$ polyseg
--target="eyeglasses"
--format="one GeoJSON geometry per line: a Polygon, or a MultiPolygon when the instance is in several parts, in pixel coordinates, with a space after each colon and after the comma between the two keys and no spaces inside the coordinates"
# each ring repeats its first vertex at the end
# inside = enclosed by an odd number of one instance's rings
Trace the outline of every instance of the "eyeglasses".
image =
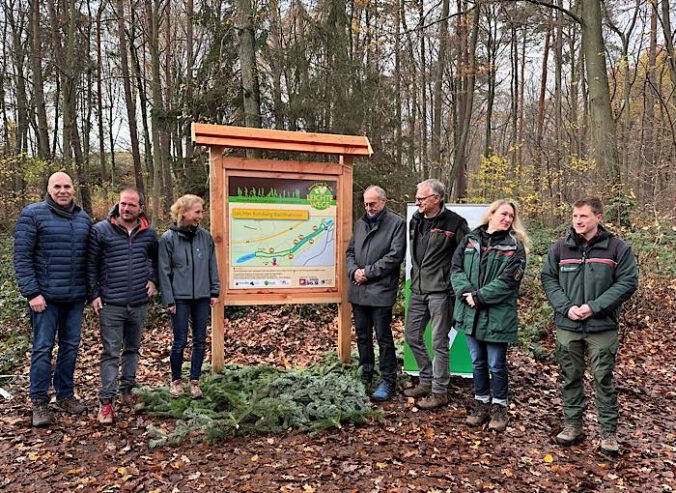
{"type": "Polygon", "coordinates": [[[415,197],[415,202],[417,203],[421,203],[427,199],[438,194],[434,193],[423,197],[415,197]]]}
{"type": "Polygon", "coordinates": [[[365,202],[364,205],[365,208],[374,207],[381,201],[375,201],[373,202],[365,202]]]}

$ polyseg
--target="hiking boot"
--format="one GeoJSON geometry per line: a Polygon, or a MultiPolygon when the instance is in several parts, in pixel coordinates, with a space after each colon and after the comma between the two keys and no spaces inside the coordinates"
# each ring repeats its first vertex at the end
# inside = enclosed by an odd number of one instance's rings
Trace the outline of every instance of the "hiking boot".
{"type": "Polygon", "coordinates": [[[123,406],[133,407],[137,404],[138,400],[136,395],[135,395],[130,392],[124,392],[120,394],[120,404],[123,406]]]}
{"type": "Polygon", "coordinates": [[[431,393],[430,395],[422,399],[418,403],[418,407],[422,409],[429,410],[437,408],[446,405],[449,401],[447,393],[431,393]]]}
{"type": "Polygon", "coordinates": [[[491,415],[490,404],[475,400],[472,409],[470,413],[466,419],[466,424],[477,427],[482,425],[490,419],[491,415]]]}
{"type": "Polygon", "coordinates": [[[566,423],[562,431],[556,436],[555,441],[559,444],[564,446],[568,446],[573,445],[580,442],[583,438],[582,424],[572,423],[566,423]]]}
{"type": "Polygon", "coordinates": [[[102,403],[99,409],[97,419],[100,424],[113,424],[115,417],[115,410],[111,401],[107,403],[102,403]]]}
{"type": "Polygon", "coordinates": [[[63,411],[73,415],[79,414],[83,413],[86,409],[86,407],[80,400],[73,396],[71,396],[57,402],[59,408],[63,411]]]}
{"type": "Polygon", "coordinates": [[[32,427],[46,427],[50,426],[52,422],[51,415],[49,411],[48,403],[40,403],[34,402],[32,412],[32,427]]]}
{"type": "Polygon", "coordinates": [[[617,438],[616,433],[612,432],[603,432],[601,436],[600,447],[600,451],[605,454],[615,457],[619,454],[619,446],[617,438]]]}
{"type": "Polygon", "coordinates": [[[385,380],[381,380],[374,392],[371,395],[371,399],[378,402],[388,401],[396,394],[396,390],[394,384],[385,380]]]}
{"type": "Polygon", "coordinates": [[[489,430],[500,432],[504,431],[506,428],[509,420],[509,416],[507,411],[507,407],[499,404],[493,404],[491,407],[491,412],[490,421],[488,426],[489,430]]]}
{"type": "Polygon", "coordinates": [[[414,387],[403,390],[403,394],[407,397],[420,398],[429,396],[431,392],[431,385],[418,384],[414,387]]]}
{"type": "Polygon", "coordinates": [[[171,397],[176,398],[181,396],[185,393],[184,392],[182,385],[182,381],[179,379],[175,380],[173,380],[170,385],[170,393],[171,397]]]}
{"type": "Polygon", "coordinates": [[[202,390],[200,388],[199,384],[199,380],[191,380],[190,383],[190,394],[193,399],[201,399],[203,396],[202,390]]]}

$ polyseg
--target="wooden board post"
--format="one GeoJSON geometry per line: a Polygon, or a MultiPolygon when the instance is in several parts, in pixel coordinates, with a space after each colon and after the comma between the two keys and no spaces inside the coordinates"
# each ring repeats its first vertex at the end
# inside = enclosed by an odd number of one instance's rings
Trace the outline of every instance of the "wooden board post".
{"type": "MultiPolygon", "coordinates": [[[[352,233],[352,194],[354,157],[367,157],[373,154],[367,137],[233,127],[192,123],[192,140],[196,144],[209,147],[210,179],[210,213],[212,234],[215,242],[222,288],[218,303],[212,308],[212,367],[215,372],[221,372],[225,364],[224,307],[230,305],[286,304],[295,303],[336,303],[338,307],[338,354],[343,364],[351,360],[351,307],[347,299],[348,282],[344,255],[352,233]],[[313,226],[333,233],[334,264],[326,269],[333,274],[322,280],[294,285],[288,280],[259,283],[257,279],[244,282],[235,265],[242,262],[242,258],[231,259],[231,250],[234,246],[228,219],[240,224],[235,214],[264,212],[275,218],[275,209],[248,209],[241,204],[242,196],[231,198],[240,205],[230,206],[231,192],[244,178],[266,183],[274,181],[292,183],[315,182],[326,190],[335,190],[335,203],[330,210],[335,212],[335,221],[322,219],[322,224],[313,226]],[[253,149],[339,156],[339,162],[317,162],[263,159],[228,156],[229,149],[253,149]]],[[[267,250],[256,250],[256,256],[260,258],[267,250]]]]}
{"type": "Polygon", "coordinates": [[[347,268],[345,260],[345,253],[348,246],[352,231],[352,209],[353,161],[351,156],[341,156],[340,160],[343,170],[342,170],[344,178],[343,182],[344,186],[341,191],[341,195],[340,199],[344,204],[341,217],[342,226],[340,230],[344,233],[340,243],[341,247],[340,249],[342,260],[339,264],[338,275],[344,282],[344,287],[341,291],[341,300],[338,306],[338,355],[342,363],[348,363],[351,358],[351,306],[347,298],[348,286],[347,268]]]}
{"type": "MultiPolygon", "coordinates": [[[[210,220],[212,235],[214,240],[219,271],[219,279],[224,279],[226,257],[223,231],[225,230],[224,189],[224,170],[222,165],[224,148],[215,146],[209,148],[210,176],[210,220]]],[[[212,331],[211,350],[213,371],[221,373],[224,366],[224,313],[223,290],[218,301],[211,309],[212,331]]]]}

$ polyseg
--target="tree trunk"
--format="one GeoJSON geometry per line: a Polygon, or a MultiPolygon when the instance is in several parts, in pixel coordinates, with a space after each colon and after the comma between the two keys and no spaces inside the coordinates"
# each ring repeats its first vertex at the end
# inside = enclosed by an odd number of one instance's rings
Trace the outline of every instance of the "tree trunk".
{"type": "MultiPolygon", "coordinates": [[[[132,41],[136,39],[135,26],[141,22],[140,19],[134,17],[134,12],[132,9],[132,17],[129,36],[130,42],[130,52],[133,62],[132,66],[133,72],[132,76],[136,83],[132,88],[136,89],[140,103],[141,118],[143,135],[144,153],[144,161],[148,175],[152,178],[155,174],[153,162],[153,152],[151,134],[149,124],[148,110],[150,106],[145,83],[147,79],[142,71],[138,52],[134,46],[132,41]]],[[[134,93],[133,97],[135,101],[136,96],[134,93]]]]}
{"type": "Polygon", "coordinates": [[[153,172],[152,205],[153,214],[155,218],[159,218],[162,207],[161,201],[162,187],[163,157],[161,142],[161,131],[162,121],[165,117],[164,108],[162,97],[160,74],[159,41],[158,29],[159,19],[159,0],[145,0],[146,14],[148,29],[148,42],[150,50],[151,80],[150,79],[152,101],[151,116],[151,130],[153,157],[153,172]]]}
{"type": "Polygon", "coordinates": [[[190,124],[192,119],[193,111],[193,90],[194,82],[193,77],[194,63],[194,33],[193,29],[194,15],[194,0],[187,0],[186,5],[186,54],[187,58],[186,69],[186,92],[184,112],[184,116],[188,116],[184,131],[185,139],[185,156],[183,173],[185,169],[190,167],[192,163],[194,150],[192,141],[190,124]]]}
{"type": "Polygon", "coordinates": [[[584,0],[582,4],[582,17],[584,21],[582,28],[582,45],[585,58],[585,65],[589,87],[590,116],[592,149],[592,154],[595,160],[608,179],[613,188],[613,193],[621,193],[622,178],[619,164],[614,120],[610,100],[610,96],[605,55],[605,46],[602,34],[602,20],[600,0],[584,0]]]}
{"type": "Polygon", "coordinates": [[[260,101],[259,101],[255,46],[254,15],[251,0],[236,0],[236,25],[239,38],[239,53],[241,70],[242,92],[242,97],[245,126],[259,128],[261,125],[260,114],[260,101]]]}
{"type": "MultiPolygon", "coordinates": [[[[124,0],[117,0],[117,13],[120,62],[127,114],[130,137],[130,143],[134,169],[135,185],[139,192],[145,195],[145,191],[140,154],[136,116],[136,103],[131,90],[131,81],[128,58],[127,38],[124,23],[125,15],[124,0]]],[[[111,148],[111,154],[115,150],[111,148]]]]}
{"type": "Polygon", "coordinates": [[[270,0],[269,4],[270,12],[270,32],[269,36],[270,62],[272,81],[273,105],[274,123],[276,129],[284,129],[284,113],[282,97],[281,75],[282,46],[282,29],[280,19],[280,11],[279,0],[270,0]]]}
{"type": "MultiPolygon", "coordinates": [[[[667,53],[667,57],[672,87],[676,90],[676,54],[674,46],[674,33],[673,35],[670,19],[670,0],[662,0],[661,4],[662,10],[662,24],[665,46],[667,53]]],[[[670,100],[674,92],[672,90],[670,100]]]]}
{"type": "Polygon", "coordinates": [[[49,133],[44,93],[44,85],[42,63],[43,50],[41,18],[41,0],[32,0],[30,4],[31,8],[31,54],[30,52],[33,80],[33,107],[35,110],[37,118],[37,129],[36,133],[38,156],[41,160],[47,161],[51,159],[51,154],[49,148],[49,133]]]}
{"type": "Polygon", "coordinates": [[[497,52],[499,47],[497,14],[494,7],[486,6],[485,13],[486,11],[487,35],[486,47],[487,55],[487,91],[486,114],[484,148],[483,156],[488,157],[493,154],[492,131],[493,117],[496,88],[496,80],[497,52]]]}
{"type": "Polygon", "coordinates": [[[454,185],[454,196],[457,198],[465,198],[467,189],[466,170],[466,150],[469,139],[472,113],[476,68],[476,49],[478,36],[480,13],[482,0],[477,0],[474,9],[471,27],[470,41],[468,49],[469,59],[470,64],[467,70],[466,84],[464,86],[464,90],[466,94],[462,111],[464,118],[460,123],[460,139],[456,146],[452,174],[454,185]]]}
{"type": "Polygon", "coordinates": [[[427,155],[427,75],[425,33],[423,28],[425,23],[424,0],[418,0],[418,29],[420,44],[420,83],[419,87],[421,92],[420,96],[421,114],[420,113],[419,123],[421,130],[421,134],[420,149],[421,153],[420,157],[421,169],[423,177],[429,178],[429,165],[427,155]]]}
{"type": "Polygon", "coordinates": [[[656,101],[655,93],[657,86],[655,73],[657,58],[657,5],[653,3],[651,8],[650,29],[650,34],[648,54],[648,65],[646,71],[645,99],[643,121],[643,127],[641,146],[642,151],[641,156],[644,161],[643,165],[639,167],[640,171],[642,199],[643,203],[654,203],[654,171],[657,166],[654,158],[655,154],[654,150],[656,143],[654,138],[655,116],[654,108],[656,101]]]}
{"type": "Polygon", "coordinates": [[[99,155],[100,179],[105,191],[108,178],[107,174],[105,154],[105,135],[103,117],[103,110],[102,67],[103,62],[102,51],[102,30],[101,19],[105,4],[101,4],[97,10],[96,21],[96,86],[97,108],[97,123],[99,147],[99,155]]]}
{"type": "MultiPolygon", "coordinates": [[[[173,184],[172,165],[173,161],[171,155],[171,138],[172,134],[171,130],[175,125],[175,120],[169,115],[173,115],[172,106],[172,97],[173,93],[172,82],[172,73],[171,68],[173,63],[172,56],[174,51],[172,46],[171,13],[171,2],[167,2],[165,9],[165,23],[164,30],[166,42],[165,51],[165,82],[164,101],[162,117],[160,124],[160,139],[162,158],[162,180],[163,210],[166,217],[170,214],[170,208],[173,203],[173,184]]],[[[156,36],[159,49],[159,31],[156,36]]],[[[156,4],[158,10],[160,7],[160,0],[156,4]]]]}
{"type": "Polygon", "coordinates": [[[27,20],[27,12],[19,8],[19,10],[16,5],[8,4],[9,12],[5,11],[4,15],[10,24],[13,49],[12,48],[11,56],[14,63],[14,71],[16,128],[14,138],[14,152],[17,156],[24,155],[28,152],[28,133],[29,127],[28,106],[27,90],[25,82],[26,80],[26,72],[25,61],[27,56],[25,48],[24,38],[26,34],[27,20]]]}
{"type": "Polygon", "coordinates": [[[538,101],[536,123],[536,131],[535,148],[533,168],[533,186],[535,194],[535,208],[538,213],[543,196],[541,190],[542,182],[541,178],[543,173],[542,163],[544,159],[543,141],[544,133],[545,108],[547,88],[549,54],[552,35],[552,24],[553,14],[550,9],[545,35],[544,49],[543,51],[540,89],[538,101]]]}
{"type": "Polygon", "coordinates": [[[439,47],[436,68],[435,66],[433,101],[433,117],[432,136],[430,156],[431,166],[433,170],[433,175],[437,177],[441,177],[441,164],[440,160],[441,138],[442,102],[444,98],[444,94],[442,88],[446,65],[446,56],[448,41],[448,30],[449,0],[442,0],[442,9],[438,27],[438,39],[439,47]]]}
{"type": "Polygon", "coordinates": [[[395,165],[397,170],[401,170],[402,164],[402,103],[401,94],[402,90],[401,57],[402,46],[401,37],[401,18],[403,14],[402,9],[402,4],[397,0],[393,4],[394,13],[395,35],[394,51],[395,61],[395,119],[395,165]]]}

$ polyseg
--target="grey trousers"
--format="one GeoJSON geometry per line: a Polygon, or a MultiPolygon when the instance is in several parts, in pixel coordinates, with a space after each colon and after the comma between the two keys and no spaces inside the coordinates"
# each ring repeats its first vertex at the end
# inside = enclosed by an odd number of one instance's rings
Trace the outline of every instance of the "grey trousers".
{"type": "Polygon", "coordinates": [[[431,385],[433,393],[446,393],[450,382],[449,355],[450,351],[448,338],[452,322],[453,302],[450,293],[435,293],[422,295],[411,293],[409,299],[408,309],[405,332],[405,339],[411,349],[419,369],[420,385],[431,385]],[[435,358],[431,361],[423,338],[426,326],[431,319],[432,326],[432,349],[435,358]]]}
{"type": "Polygon", "coordinates": [[[118,370],[121,361],[121,373],[119,387],[120,393],[129,393],[136,385],[136,373],[138,365],[143,323],[146,316],[148,305],[143,305],[134,307],[124,306],[104,305],[99,313],[100,319],[100,333],[103,347],[100,360],[101,387],[98,398],[103,402],[111,401],[116,397],[118,389],[118,370]]]}

